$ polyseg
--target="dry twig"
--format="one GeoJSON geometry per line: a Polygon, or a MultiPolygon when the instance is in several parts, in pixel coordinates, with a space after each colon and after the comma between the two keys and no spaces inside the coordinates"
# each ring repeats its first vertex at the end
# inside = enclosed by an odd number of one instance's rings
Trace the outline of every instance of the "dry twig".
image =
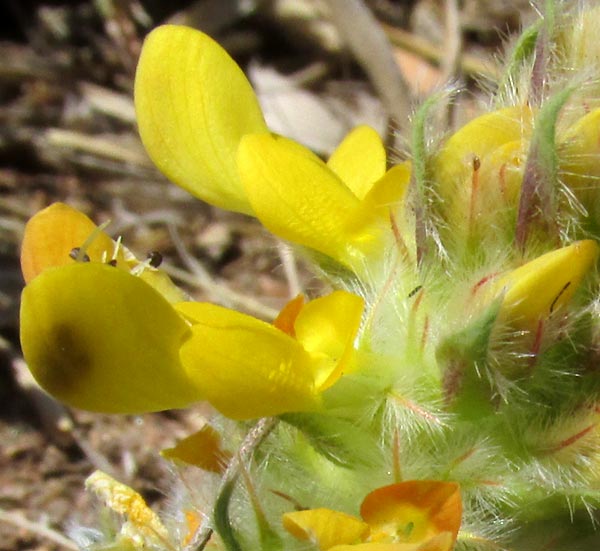
{"type": "MultiPolygon", "coordinates": [[[[441,66],[445,57],[445,52],[431,42],[410,32],[382,23],[382,27],[392,43],[396,46],[405,50],[416,54],[437,66],[441,66]]],[[[465,53],[460,57],[460,68],[462,73],[472,77],[485,77],[495,82],[499,77],[499,71],[495,64],[492,60],[488,60],[482,61],[479,57],[465,53]]]]}
{"type": "Polygon", "coordinates": [[[78,551],[79,547],[71,540],[65,537],[58,532],[40,523],[34,522],[29,520],[19,513],[14,511],[6,511],[0,508],[0,521],[14,526],[20,529],[30,532],[53,542],[66,549],[74,551],[78,551]]]}
{"type": "Polygon", "coordinates": [[[395,120],[397,124],[401,124],[410,113],[411,92],[394,58],[390,43],[380,24],[361,0],[326,0],[334,21],[346,43],[370,78],[385,106],[387,111],[395,120]]]}

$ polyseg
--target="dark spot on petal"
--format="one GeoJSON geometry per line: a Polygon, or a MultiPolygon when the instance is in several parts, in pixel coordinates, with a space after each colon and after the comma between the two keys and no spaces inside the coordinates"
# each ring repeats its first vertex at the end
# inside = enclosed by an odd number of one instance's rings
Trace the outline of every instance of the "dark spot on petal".
{"type": "Polygon", "coordinates": [[[85,345],[85,340],[78,335],[78,329],[70,325],[58,325],[49,332],[45,341],[45,349],[40,359],[40,365],[37,366],[36,375],[40,383],[47,391],[60,398],[67,397],[76,393],[81,379],[92,366],[93,361],[85,345]]]}

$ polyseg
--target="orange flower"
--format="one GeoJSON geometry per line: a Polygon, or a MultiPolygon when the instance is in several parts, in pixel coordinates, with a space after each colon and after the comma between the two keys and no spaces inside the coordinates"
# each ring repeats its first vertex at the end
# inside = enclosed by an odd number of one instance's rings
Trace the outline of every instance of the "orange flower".
{"type": "Polygon", "coordinates": [[[453,548],[460,527],[462,507],[458,483],[451,482],[414,480],[402,482],[379,488],[368,494],[361,505],[360,512],[362,519],[344,513],[323,508],[298,511],[286,513],[283,518],[284,528],[299,539],[310,540],[322,551],[449,551],[453,548]]]}

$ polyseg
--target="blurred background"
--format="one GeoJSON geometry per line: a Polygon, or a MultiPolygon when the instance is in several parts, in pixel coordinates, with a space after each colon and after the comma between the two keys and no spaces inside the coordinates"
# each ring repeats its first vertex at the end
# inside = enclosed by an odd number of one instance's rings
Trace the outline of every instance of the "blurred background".
{"type": "Polygon", "coordinates": [[[412,107],[426,94],[450,84],[460,90],[447,114],[450,127],[470,118],[485,101],[485,90],[493,90],[503,47],[536,14],[527,0],[169,0],[2,0],[0,10],[0,551],[77,549],[67,534],[73,525],[93,525],[96,511],[93,499],[84,493],[83,480],[98,468],[133,486],[153,505],[161,506],[170,474],[157,452],[197,429],[203,424],[203,408],[147,415],[112,417],[65,409],[37,389],[21,359],[18,335],[19,296],[23,285],[19,268],[19,247],[27,218],[54,201],[64,201],[82,210],[98,223],[110,220],[109,233],[118,236],[142,259],[148,251],[160,251],[169,274],[197,300],[210,300],[270,320],[285,301],[299,291],[318,293],[319,286],[299,259],[249,218],[211,208],[166,181],[150,163],[137,136],[132,94],[136,62],[146,32],[166,21],[194,26],[216,38],[244,68],[256,90],[271,129],[300,141],[326,158],[347,131],[360,122],[376,127],[389,145],[392,160],[407,155],[403,135],[409,127],[412,107]]]}

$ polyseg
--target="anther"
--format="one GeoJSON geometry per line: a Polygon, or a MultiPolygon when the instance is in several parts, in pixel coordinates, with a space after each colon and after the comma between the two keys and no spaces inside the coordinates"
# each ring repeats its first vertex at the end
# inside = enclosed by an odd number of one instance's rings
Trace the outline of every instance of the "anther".
{"type": "Polygon", "coordinates": [[[149,265],[153,268],[158,268],[161,264],[163,260],[162,254],[157,251],[152,251],[147,254],[147,258],[149,265]]]}
{"type": "Polygon", "coordinates": [[[80,247],[75,247],[70,251],[69,256],[71,258],[76,261],[86,262],[90,262],[90,258],[87,254],[83,254],[83,256],[80,255],[81,249],[80,247]]]}

